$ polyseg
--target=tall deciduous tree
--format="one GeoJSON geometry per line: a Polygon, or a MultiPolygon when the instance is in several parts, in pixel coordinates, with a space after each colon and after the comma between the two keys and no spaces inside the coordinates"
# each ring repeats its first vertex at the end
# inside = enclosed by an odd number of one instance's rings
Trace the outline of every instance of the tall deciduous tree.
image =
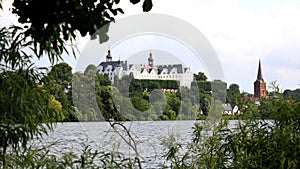
{"type": "Polygon", "coordinates": [[[72,76],[73,78],[72,71],[72,67],[66,63],[65,62],[61,62],[61,63],[54,65],[48,74],[42,79],[44,87],[48,89],[53,96],[61,103],[65,118],[64,120],[69,121],[77,121],[74,115],[73,105],[72,98],[72,76]]]}

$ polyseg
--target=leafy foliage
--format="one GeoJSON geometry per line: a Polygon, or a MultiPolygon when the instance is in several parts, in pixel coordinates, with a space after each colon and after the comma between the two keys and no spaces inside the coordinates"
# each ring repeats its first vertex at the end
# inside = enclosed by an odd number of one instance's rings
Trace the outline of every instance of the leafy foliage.
{"type": "Polygon", "coordinates": [[[22,28],[16,26],[13,26],[9,27],[4,27],[0,29],[0,66],[1,70],[10,70],[25,69],[29,67],[30,67],[31,63],[30,59],[34,59],[34,56],[28,54],[28,49],[30,52],[30,46],[32,45],[33,41],[26,37],[26,35],[22,32],[22,28]]]}
{"type": "Polygon", "coordinates": [[[300,89],[290,90],[288,89],[283,92],[283,97],[286,99],[300,100],[300,89]]]}
{"type": "Polygon", "coordinates": [[[191,84],[191,86],[197,86],[200,91],[211,91],[213,90],[212,86],[214,86],[216,88],[226,89],[227,88],[227,84],[225,82],[217,81],[193,81],[191,84]]]}
{"type": "Polygon", "coordinates": [[[88,145],[83,145],[81,152],[75,152],[71,151],[63,152],[55,152],[55,154],[48,152],[55,143],[53,145],[45,146],[41,148],[33,146],[31,146],[27,149],[19,152],[19,157],[17,158],[13,155],[9,155],[7,158],[7,168],[48,168],[53,169],[76,168],[91,168],[95,169],[114,168],[135,168],[135,159],[127,157],[120,152],[112,151],[106,152],[98,151],[93,149],[88,145]],[[60,154],[60,156],[54,155],[56,154],[60,154]]]}
{"type": "Polygon", "coordinates": [[[0,123],[1,127],[1,147],[6,147],[7,145],[11,145],[14,147],[18,147],[20,142],[22,146],[26,146],[27,141],[31,138],[36,134],[40,134],[46,132],[47,127],[51,127],[49,125],[45,126],[41,123],[48,122],[54,122],[60,119],[61,113],[61,107],[57,104],[53,100],[48,92],[41,87],[38,86],[35,82],[37,77],[32,70],[25,70],[27,71],[9,72],[3,72],[0,74],[1,80],[0,102],[1,106],[1,119],[0,123]]]}
{"type": "Polygon", "coordinates": [[[240,106],[241,104],[241,96],[239,88],[239,85],[237,84],[230,84],[229,88],[227,89],[226,96],[226,103],[230,103],[231,104],[240,106]]]}
{"type": "MultiPolygon", "coordinates": [[[[46,0],[42,1],[36,0],[14,0],[12,13],[19,15],[18,21],[24,25],[25,36],[33,38],[34,51],[39,58],[46,54],[50,57],[52,61],[61,57],[62,52],[67,52],[65,42],[68,41],[74,41],[76,37],[76,32],[79,31],[82,37],[87,34],[94,35],[100,28],[104,27],[103,31],[99,34],[100,38],[100,42],[104,42],[108,40],[108,36],[107,35],[109,23],[114,20],[114,17],[120,13],[124,13],[121,8],[116,8],[115,5],[119,3],[119,0],[88,0],[90,1],[82,0],[58,1],[46,0]]],[[[144,0],[143,7],[144,11],[149,11],[152,7],[152,0],[144,0]]],[[[139,1],[130,1],[136,3],[139,1]]]]}
{"type": "Polygon", "coordinates": [[[193,138],[189,144],[185,147],[181,146],[182,144],[174,139],[169,139],[172,143],[164,144],[167,149],[166,154],[166,161],[164,164],[165,167],[179,168],[271,168],[286,168],[295,169],[300,167],[299,154],[300,156],[300,112],[300,104],[299,100],[286,100],[280,97],[263,100],[259,109],[245,109],[243,113],[259,115],[263,111],[267,111],[271,120],[265,120],[257,119],[257,116],[248,116],[247,120],[231,121],[231,125],[225,117],[219,121],[207,121],[195,124],[193,134],[193,138]]]}
{"type": "Polygon", "coordinates": [[[45,88],[50,91],[50,92],[54,97],[56,99],[61,103],[63,111],[64,116],[63,121],[78,121],[78,120],[75,116],[75,112],[73,107],[72,90],[72,76],[73,78],[72,71],[72,67],[66,63],[62,62],[61,63],[54,65],[50,71],[47,75],[43,77],[42,82],[45,88]]]}
{"type": "Polygon", "coordinates": [[[194,80],[197,81],[206,81],[208,79],[206,75],[204,74],[206,73],[200,72],[196,73],[198,74],[194,74],[194,80]]]}
{"type": "Polygon", "coordinates": [[[62,119],[61,106],[50,94],[48,91],[38,84],[42,76],[41,69],[37,69],[32,67],[31,59],[33,59],[33,56],[26,53],[26,49],[30,51],[30,46],[33,41],[28,40],[19,27],[10,27],[0,29],[0,64],[1,62],[0,71],[0,105],[1,109],[0,130],[1,137],[0,140],[0,153],[2,157],[3,166],[5,166],[5,156],[8,148],[15,150],[21,147],[25,148],[28,140],[35,136],[39,136],[47,132],[48,129],[52,129],[52,124],[58,120],[62,119]]]}

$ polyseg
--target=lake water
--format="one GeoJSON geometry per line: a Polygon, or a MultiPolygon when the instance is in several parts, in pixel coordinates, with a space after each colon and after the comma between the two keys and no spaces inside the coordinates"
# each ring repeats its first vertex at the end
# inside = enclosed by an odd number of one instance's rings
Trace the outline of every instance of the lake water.
{"type": "MultiPolygon", "coordinates": [[[[59,141],[51,150],[55,152],[80,151],[83,142],[91,146],[99,151],[110,151],[112,150],[119,151],[125,154],[134,156],[134,152],[110,126],[108,122],[80,122],[76,123],[58,123],[53,132],[43,138],[43,144],[48,144],[55,141],[59,141]]],[[[161,140],[173,134],[179,139],[177,140],[185,145],[192,140],[192,127],[196,121],[137,121],[133,122],[125,122],[124,125],[129,129],[133,139],[137,142],[137,149],[141,156],[143,168],[159,168],[159,164],[163,162],[162,154],[164,153],[163,147],[161,144],[161,140]]],[[[116,129],[122,133],[122,128],[118,125],[116,129]]],[[[127,138],[125,133],[122,134],[127,138]]],[[[230,123],[237,123],[233,121],[230,123]]]]}

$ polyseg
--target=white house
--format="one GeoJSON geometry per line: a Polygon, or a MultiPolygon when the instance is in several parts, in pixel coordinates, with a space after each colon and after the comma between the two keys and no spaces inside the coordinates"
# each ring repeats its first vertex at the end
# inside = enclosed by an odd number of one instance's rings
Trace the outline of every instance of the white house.
{"type": "Polygon", "coordinates": [[[226,103],[228,104],[224,104],[222,105],[224,109],[223,110],[222,115],[231,115],[240,114],[240,112],[237,105],[233,105],[226,103]]]}

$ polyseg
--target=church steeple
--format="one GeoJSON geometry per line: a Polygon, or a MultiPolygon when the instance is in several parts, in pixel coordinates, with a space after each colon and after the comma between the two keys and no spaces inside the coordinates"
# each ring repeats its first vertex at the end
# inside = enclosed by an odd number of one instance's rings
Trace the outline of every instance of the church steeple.
{"type": "Polygon", "coordinates": [[[259,59],[259,65],[258,69],[257,80],[261,80],[263,83],[264,80],[263,79],[261,66],[261,62],[259,59]]]}
{"type": "Polygon", "coordinates": [[[255,82],[254,83],[254,97],[258,98],[262,97],[266,97],[266,83],[264,81],[262,74],[261,62],[259,59],[258,71],[257,78],[255,82]]]}

